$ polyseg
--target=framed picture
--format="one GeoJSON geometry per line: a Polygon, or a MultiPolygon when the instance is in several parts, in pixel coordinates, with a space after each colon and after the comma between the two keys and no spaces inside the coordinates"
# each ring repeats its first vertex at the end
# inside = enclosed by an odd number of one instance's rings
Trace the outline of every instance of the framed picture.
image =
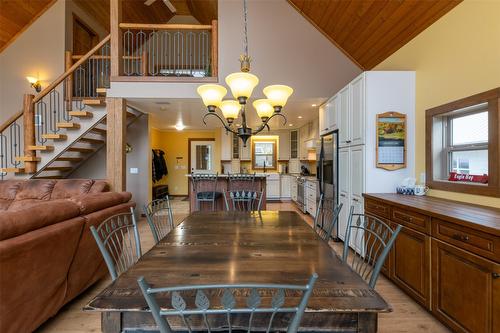
{"type": "Polygon", "coordinates": [[[376,122],[376,167],[391,171],[401,169],[406,167],[407,158],[406,139],[406,116],[407,115],[395,112],[385,112],[387,113],[378,114],[376,122]]]}

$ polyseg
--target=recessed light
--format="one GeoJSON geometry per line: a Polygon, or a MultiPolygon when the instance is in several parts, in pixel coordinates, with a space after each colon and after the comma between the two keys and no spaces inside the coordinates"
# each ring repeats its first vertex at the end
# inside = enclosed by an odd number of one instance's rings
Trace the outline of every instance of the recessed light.
{"type": "Polygon", "coordinates": [[[298,119],[302,119],[303,117],[302,116],[298,116],[298,119]]]}
{"type": "Polygon", "coordinates": [[[162,106],[161,105],[160,110],[164,111],[168,109],[167,108],[166,106],[162,106]]]}
{"type": "Polygon", "coordinates": [[[294,125],[290,123],[289,126],[292,127],[294,125]]]}
{"type": "Polygon", "coordinates": [[[310,106],[315,107],[317,106],[317,104],[313,104],[310,106]]]}

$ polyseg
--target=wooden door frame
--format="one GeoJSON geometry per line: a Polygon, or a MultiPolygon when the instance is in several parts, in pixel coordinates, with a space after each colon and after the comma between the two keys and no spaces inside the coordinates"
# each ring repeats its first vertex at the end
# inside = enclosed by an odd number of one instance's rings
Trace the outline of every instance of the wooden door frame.
{"type": "Polygon", "coordinates": [[[75,42],[75,27],[77,23],[84,27],[89,33],[93,34],[91,48],[98,44],[99,40],[99,36],[96,31],[87,24],[81,17],[74,13],[72,13],[72,43],[71,47],[73,51],[73,54],[75,54],[74,50],[75,42]]]}
{"type": "MultiPolygon", "coordinates": [[[[215,143],[215,138],[188,138],[188,171],[190,175],[191,173],[191,144],[192,142],[201,141],[214,141],[215,143]]],[[[215,164],[215,155],[214,157],[214,166],[215,164]]]]}

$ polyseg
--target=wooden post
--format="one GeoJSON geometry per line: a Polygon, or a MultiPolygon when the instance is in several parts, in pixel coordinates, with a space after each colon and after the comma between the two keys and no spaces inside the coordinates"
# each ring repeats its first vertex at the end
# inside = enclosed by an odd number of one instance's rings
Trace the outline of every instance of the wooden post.
{"type": "Polygon", "coordinates": [[[125,153],[126,135],[126,101],[121,98],[107,98],[106,102],[107,108],[107,141],[106,145],[107,149],[106,162],[107,178],[113,191],[124,191],[126,188],[126,157],[125,153]]]}
{"type": "MultiPolygon", "coordinates": [[[[66,78],[65,85],[65,94],[66,108],[67,112],[72,110],[72,105],[73,83],[73,74],[71,74],[66,78]]],[[[65,71],[69,70],[73,64],[72,53],[71,51],[65,51],[65,71]]]]}
{"type": "Polygon", "coordinates": [[[214,77],[218,77],[218,21],[216,20],[212,20],[212,25],[211,34],[212,38],[211,49],[212,67],[212,71],[211,76],[214,77]]]}
{"type": "Polygon", "coordinates": [[[110,30],[111,40],[110,44],[111,48],[111,77],[116,77],[122,75],[123,63],[123,57],[122,32],[119,26],[122,20],[122,0],[110,0],[110,30]]]}
{"type": "MultiPolygon", "coordinates": [[[[34,102],[33,104],[34,95],[30,94],[24,94],[23,101],[23,116],[24,138],[24,156],[29,157],[33,160],[36,156],[36,151],[27,150],[29,146],[35,146],[35,123],[34,102]]],[[[37,161],[25,161],[24,164],[24,168],[26,173],[32,173],[36,172],[37,166],[37,161]]]]}
{"type": "Polygon", "coordinates": [[[141,67],[143,75],[144,76],[148,76],[148,55],[147,50],[143,50],[141,57],[141,67]]]}

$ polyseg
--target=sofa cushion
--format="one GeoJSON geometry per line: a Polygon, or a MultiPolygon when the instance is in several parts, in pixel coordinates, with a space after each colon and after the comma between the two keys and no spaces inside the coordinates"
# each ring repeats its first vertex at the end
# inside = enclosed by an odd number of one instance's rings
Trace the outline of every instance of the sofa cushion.
{"type": "Polygon", "coordinates": [[[22,185],[24,181],[12,180],[7,180],[3,181],[0,181],[0,199],[8,200],[12,200],[15,198],[16,194],[22,185]]]}
{"type": "Polygon", "coordinates": [[[95,180],[89,192],[90,193],[94,193],[109,192],[110,188],[108,182],[105,180],[95,180]]]}
{"type": "Polygon", "coordinates": [[[89,214],[93,212],[113,206],[128,202],[131,198],[131,193],[127,192],[106,192],[102,193],[91,193],[84,195],[77,196],[69,199],[67,199],[79,206],[81,214],[89,214]]]}
{"type": "Polygon", "coordinates": [[[13,200],[0,199],[0,211],[2,211],[7,210],[13,201],[13,200]]]}
{"type": "Polygon", "coordinates": [[[32,208],[33,206],[48,202],[48,200],[32,199],[24,199],[22,200],[14,200],[7,209],[9,211],[15,211],[28,210],[32,208]]]}
{"type": "Polygon", "coordinates": [[[23,182],[21,188],[17,193],[15,199],[16,200],[30,199],[49,200],[53,189],[57,181],[55,180],[28,180],[23,182]]]}
{"type": "Polygon", "coordinates": [[[50,225],[79,216],[80,214],[80,208],[75,203],[65,199],[58,200],[43,201],[30,207],[29,209],[25,209],[13,211],[5,211],[0,214],[0,240],[11,238],[25,233],[34,230],[50,225]]]}
{"type": "Polygon", "coordinates": [[[63,199],[84,194],[87,194],[94,183],[94,180],[90,179],[64,179],[62,180],[58,180],[53,189],[51,195],[50,200],[58,199],[63,199]]]}

